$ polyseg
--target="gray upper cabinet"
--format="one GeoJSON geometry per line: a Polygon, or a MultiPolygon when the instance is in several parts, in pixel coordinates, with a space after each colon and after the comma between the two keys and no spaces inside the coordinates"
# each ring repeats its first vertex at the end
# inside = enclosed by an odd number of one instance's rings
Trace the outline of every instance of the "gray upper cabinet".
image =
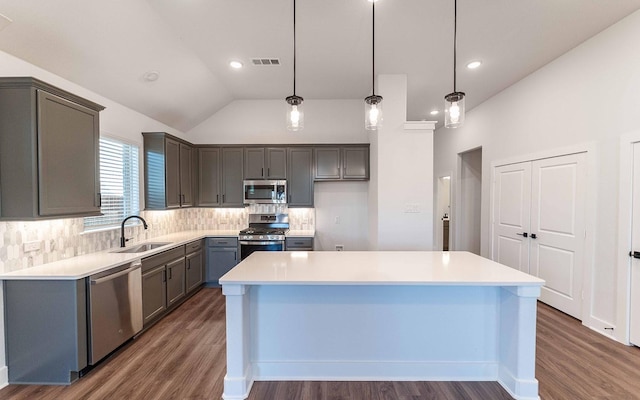
{"type": "Polygon", "coordinates": [[[338,180],[341,178],[340,157],[340,148],[314,148],[316,166],[314,178],[316,180],[338,180]]]}
{"type": "Polygon", "coordinates": [[[221,205],[231,207],[240,207],[244,206],[243,202],[244,198],[243,193],[243,148],[222,148],[222,173],[221,177],[222,197],[221,205]]]}
{"type": "Polygon", "coordinates": [[[99,151],[99,113],[104,107],[33,78],[0,78],[0,219],[31,219],[73,216],[100,215],[99,151]]]}
{"type": "Polygon", "coordinates": [[[369,180],[369,146],[356,146],[328,147],[315,147],[315,170],[314,179],[318,181],[327,180],[331,181],[340,180],[369,180]]]}
{"type": "Polygon", "coordinates": [[[221,198],[220,187],[220,176],[221,172],[220,161],[220,148],[198,148],[198,200],[197,202],[198,206],[207,207],[219,206],[221,198]]]}
{"type": "Polygon", "coordinates": [[[288,169],[288,207],[312,207],[314,203],[313,168],[313,148],[294,147],[288,149],[288,169]]]}
{"type": "Polygon", "coordinates": [[[145,209],[156,210],[185,207],[193,206],[193,149],[189,144],[164,132],[143,132],[144,141],[145,209]]]}
{"type": "Polygon", "coordinates": [[[245,159],[244,179],[286,179],[286,158],[287,152],[285,148],[256,148],[250,147],[245,149],[244,159],[245,159]]]}
{"type": "Polygon", "coordinates": [[[342,148],[342,162],[343,166],[342,171],[342,179],[349,180],[369,180],[369,147],[360,147],[350,146],[342,148]]]}

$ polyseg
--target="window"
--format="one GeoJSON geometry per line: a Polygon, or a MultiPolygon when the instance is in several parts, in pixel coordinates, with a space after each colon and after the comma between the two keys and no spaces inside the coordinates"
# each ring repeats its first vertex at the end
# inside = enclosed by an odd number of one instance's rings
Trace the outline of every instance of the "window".
{"type": "Polygon", "coordinates": [[[88,230],[113,226],[118,226],[126,216],[139,213],[140,208],[139,193],[139,147],[119,140],[101,136],[100,141],[100,160],[101,208],[102,216],[84,218],[84,228],[88,230]]]}

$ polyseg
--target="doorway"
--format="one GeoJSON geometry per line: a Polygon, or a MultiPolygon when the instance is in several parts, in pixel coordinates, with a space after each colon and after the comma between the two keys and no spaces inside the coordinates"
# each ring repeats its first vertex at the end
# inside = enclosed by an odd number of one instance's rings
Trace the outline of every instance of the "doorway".
{"type": "Polygon", "coordinates": [[[481,253],[481,207],[482,185],[482,147],[459,154],[460,161],[459,175],[460,173],[459,188],[459,207],[456,211],[456,237],[455,250],[468,251],[478,255],[481,253]]]}
{"type": "Polygon", "coordinates": [[[435,242],[436,243],[435,250],[449,251],[451,246],[451,242],[450,238],[451,234],[450,226],[451,214],[451,176],[449,174],[444,176],[439,176],[437,180],[437,186],[436,191],[437,195],[435,223],[436,227],[435,242]]]}

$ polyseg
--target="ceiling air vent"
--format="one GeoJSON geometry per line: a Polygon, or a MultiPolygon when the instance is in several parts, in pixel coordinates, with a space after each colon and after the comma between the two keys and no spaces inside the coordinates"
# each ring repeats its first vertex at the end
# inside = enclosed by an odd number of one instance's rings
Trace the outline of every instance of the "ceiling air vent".
{"type": "Polygon", "coordinates": [[[281,61],[277,58],[253,58],[251,63],[255,66],[279,66],[281,61]]]}

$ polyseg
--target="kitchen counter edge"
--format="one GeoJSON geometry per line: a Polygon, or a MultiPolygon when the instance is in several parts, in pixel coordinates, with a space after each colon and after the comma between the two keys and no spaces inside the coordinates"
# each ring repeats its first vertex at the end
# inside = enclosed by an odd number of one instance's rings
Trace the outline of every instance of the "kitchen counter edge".
{"type": "Polygon", "coordinates": [[[139,261],[143,259],[186,244],[193,241],[209,237],[238,237],[238,231],[222,230],[200,230],[198,231],[183,231],[147,239],[143,241],[130,244],[126,247],[131,247],[143,243],[169,242],[169,244],[142,253],[115,253],[120,248],[114,248],[98,252],[81,255],[33,267],[0,274],[0,280],[77,280],[129,263],[139,261]]]}

